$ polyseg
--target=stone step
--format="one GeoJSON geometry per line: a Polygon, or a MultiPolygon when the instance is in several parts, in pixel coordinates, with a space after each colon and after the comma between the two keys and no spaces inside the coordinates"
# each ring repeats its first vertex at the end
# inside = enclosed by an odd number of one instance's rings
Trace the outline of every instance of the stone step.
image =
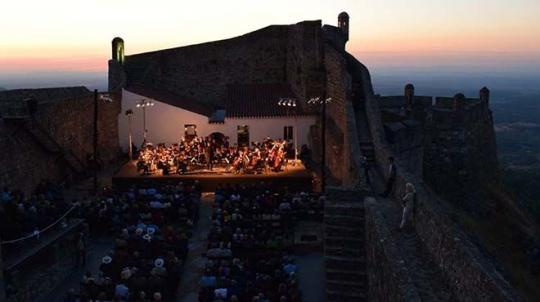
{"type": "Polygon", "coordinates": [[[347,248],[341,247],[325,246],[324,248],[325,256],[329,256],[350,257],[362,257],[365,255],[365,251],[363,247],[361,248],[347,248]]]}
{"type": "Polygon", "coordinates": [[[359,249],[363,248],[365,243],[363,239],[358,238],[342,237],[325,237],[324,242],[325,246],[330,247],[339,247],[348,248],[359,249]]]}
{"type": "Polygon", "coordinates": [[[363,197],[365,197],[365,192],[355,191],[347,191],[335,189],[328,189],[326,193],[327,199],[325,206],[344,206],[342,205],[352,206],[363,207],[363,202],[358,201],[363,201],[363,197]]]}
{"type": "Polygon", "coordinates": [[[357,271],[365,269],[365,262],[363,257],[354,257],[332,256],[325,256],[325,262],[326,268],[347,271],[357,271]]]}
{"type": "MultiPolygon", "coordinates": [[[[345,242],[350,243],[353,245],[359,242],[364,242],[364,237],[348,236],[325,236],[325,239],[332,241],[340,242],[341,243],[345,242]]],[[[346,244],[342,244],[343,247],[352,247],[346,244]]]]}
{"type": "Polygon", "coordinates": [[[333,226],[328,225],[324,227],[324,232],[326,236],[348,237],[359,238],[363,238],[365,237],[365,233],[363,225],[362,226],[358,225],[348,226],[333,226]]]}
{"type": "Polygon", "coordinates": [[[326,280],[335,281],[357,282],[361,282],[365,280],[366,279],[365,272],[360,270],[356,271],[347,271],[327,268],[326,271],[326,280]]]}
{"type": "Polygon", "coordinates": [[[326,293],[327,297],[326,301],[331,302],[362,302],[367,301],[367,299],[366,294],[362,293],[351,293],[339,291],[331,291],[327,290],[326,293]]]}
{"type": "Polygon", "coordinates": [[[365,293],[366,291],[366,280],[360,281],[339,281],[329,280],[327,281],[326,282],[326,290],[329,291],[345,292],[358,293],[365,293]]]}
{"type": "Polygon", "coordinates": [[[325,214],[323,220],[324,218],[324,221],[325,225],[336,226],[348,226],[352,227],[355,226],[359,226],[363,227],[364,225],[364,215],[353,216],[341,215],[327,215],[325,214]]]}
{"type": "MultiPolygon", "coordinates": [[[[363,216],[364,214],[364,207],[357,206],[351,205],[330,205],[326,204],[325,207],[324,211],[325,215],[334,215],[355,216],[363,216]]],[[[363,200],[359,200],[358,202],[359,204],[363,203],[363,200]]],[[[359,199],[362,199],[360,196],[359,199]]]]}

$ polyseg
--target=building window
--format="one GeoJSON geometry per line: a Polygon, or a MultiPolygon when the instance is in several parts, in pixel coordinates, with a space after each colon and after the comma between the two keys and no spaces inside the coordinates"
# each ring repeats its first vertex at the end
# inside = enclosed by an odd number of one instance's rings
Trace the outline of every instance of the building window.
{"type": "Polygon", "coordinates": [[[197,136],[196,125],[192,124],[186,124],[184,129],[185,133],[184,135],[187,140],[190,140],[197,136]]]}
{"type": "Polygon", "coordinates": [[[238,125],[237,130],[237,132],[238,146],[242,147],[246,146],[249,147],[250,140],[249,137],[249,127],[246,125],[238,125]]]}
{"type": "Polygon", "coordinates": [[[293,126],[285,126],[283,129],[283,139],[286,140],[293,140],[293,126]]]}

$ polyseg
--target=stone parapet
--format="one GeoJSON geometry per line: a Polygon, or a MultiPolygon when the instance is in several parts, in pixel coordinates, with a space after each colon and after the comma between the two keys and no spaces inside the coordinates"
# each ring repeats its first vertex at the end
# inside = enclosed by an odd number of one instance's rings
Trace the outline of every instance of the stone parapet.
{"type": "MultiPolygon", "coordinates": [[[[445,275],[450,282],[451,288],[456,298],[460,301],[522,301],[516,291],[496,269],[491,259],[481,253],[477,246],[473,244],[462,230],[453,222],[449,218],[446,213],[451,213],[450,209],[445,207],[444,201],[440,200],[435,194],[425,188],[422,179],[405,171],[406,167],[398,155],[394,153],[389,145],[385,141],[383,125],[381,119],[380,109],[376,98],[372,93],[367,95],[366,102],[366,109],[376,155],[378,167],[387,167],[387,157],[393,156],[396,160],[397,172],[394,195],[399,198],[404,193],[405,183],[410,182],[417,187],[417,201],[416,232],[445,275]]],[[[369,74],[366,69],[363,75],[366,85],[370,85],[369,74]]],[[[380,169],[383,174],[387,173],[386,169],[380,169]]],[[[365,91],[371,91],[367,86],[365,91]]]]}
{"type": "Polygon", "coordinates": [[[400,252],[392,240],[391,235],[374,199],[369,197],[364,200],[365,210],[366,253],[367,261],[367,271],[369,283],[369,288],[368,301],[390,302],[397,301],[405,301],[409,302],[418,301],[422,301],[418,292],[410,277],[410,273],[407,268],[404,259],[400,256],[400,252]]]}

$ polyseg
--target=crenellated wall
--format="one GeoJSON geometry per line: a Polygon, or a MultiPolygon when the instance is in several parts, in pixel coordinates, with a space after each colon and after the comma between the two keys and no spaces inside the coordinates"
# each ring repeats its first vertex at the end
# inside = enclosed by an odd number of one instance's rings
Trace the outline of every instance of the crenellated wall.
{"type": "Polygon", "coordinates": [[[438,97],[437,105],[433,110],[431,122],[426,126],[426,132],[429,139],[426,143],[425,147],[423,172],[426,180],[430,187],[450,202],[458,203],[468,209],[476,211],[474,203],[474,194],[480,185],[495,185],[499,183],[500,176],[494,127],[491,112],[486,102],[482,102],[478,99],[467,99],[464,110],[449,109],[451,103],[438,97]]]}
{"type": "MultiPolygon", "coordinates": [[[[403,195],[406,182],[413,183],[416,187],[417,192],[415,229],[419,237],[448,280],[455,297],[460,301],[521,301],[522,299],[514,289],[495,267],[492,259],[481,253],[477,246],[466,235],[448,216],[452,211],[424,182],[422,178],[408,172],[406,160],[404,161],[399,154],[394,152],[386,140],[382,117],[377,97],[371,93],[369,71],[361,70],[362,76],[367,93],[365,104],[374,146],[377,155],[376,159],[378,167],[387,167],[387,157],[392,156],[396,159],[397,175],[395,186],[394,197],[399,198],[403,195]]],[[[380,169],[380,172],[387,176],[387,169],[380,169]]],[[[370,240],[368,244],[376,244],[374,240],[370,240]]]]}

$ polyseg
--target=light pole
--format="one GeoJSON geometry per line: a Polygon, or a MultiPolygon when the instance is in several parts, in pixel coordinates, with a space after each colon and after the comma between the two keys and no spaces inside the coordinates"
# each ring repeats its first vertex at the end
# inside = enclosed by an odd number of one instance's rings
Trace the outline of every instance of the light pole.
{"type": "Polygon", "coordinates": [[[128,132],[129,144],[128,151],[129,159],[131,160],[133,159],[132,140],[132,123],[131,118],[133,114],[133,112],[130,108],[129,110],[126,110],[125,114],[128,118],[128,132]]]}
{"type": "Polygon", "coordinates": [[[297,106],[296,99],[292,98],[281,98],[279,102],[278,101],[278,106],[287,108],[286,109],[286,113],[289,118],[290,114],[289,109],[293,108],[294,112],[294,116],[295,120],[293,140],[294,140],[294,165],[296,165],[297,161],[298,148],[297,147],[298,130],[297,119],[297,106]]]}
{"type": "Polygon", "coordinates": [[[321,191],[325,194],[326,180],[326,173],[325,169],[326,155],[326,104],[331,102],[333,100],[329,97],[325,97],[321,98],[319,97],[315,97],[308,100],[308,104],[317,105],[321,105],[321,169],[321,191]]]}
{"type": "Polygon", "coordinates": [[[147,135],[146,120],[146,108],[149,107],[154,106],[154,103],[151,101],[144,99],[142,99],[136,103],[136,107],[138,108],[142,108],[143,110],[143,145],[146,144],[147,135]]]}
{"type": "Polygon", "coordinates": [[[98,165],[99,161],[98,160],[99,156],[98,155],[98,131],[99,109],[99,104],[98,106],[100,100],[108,103],[112,103],[113,99],[106,93],[99,93],[96,88],[94,91],[94,106],[93,129],[94,127],[93,144],[93,186],[94,192],[97,192],[98,183],[98,179],[97,174],[99,166],[98,165]]]}

